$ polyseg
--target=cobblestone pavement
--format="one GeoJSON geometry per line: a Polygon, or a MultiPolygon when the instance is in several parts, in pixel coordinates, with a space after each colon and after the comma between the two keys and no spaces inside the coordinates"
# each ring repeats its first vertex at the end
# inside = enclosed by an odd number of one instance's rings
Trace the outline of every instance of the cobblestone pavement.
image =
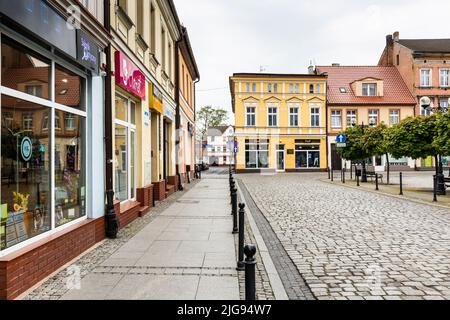
{"type": "MultiPolygon", "coordinates": [[[[293,262],[290,258],[279,239],[262,213],[256,205],[248,191],[240,180],[239,184],[247,203],[247,213],[251,212],[260,232],[269,251],[272,259],[285,289],[286,293],[291,300],[309,300],[314,299],[311,291],[307,286],[304,280],[293,262]]],[[[262,263],[258,260],[258,266],[262,263]]]]}
{"type": "MultiPolygon", "coordinates": [[[[192,183],[187,185],[184,192],[178,192],[174,194],[169,198],[161,202],[157,202],[156,207],[151,209],[151,212],[143,217],[137,219],[119,231],[117,239],[107,239],[98,246],[81,256],[72,264],[68,266],[46,280],[33,290],[21,297],[24,300],[58,300],[69,291],[67,284],[68,278],[73,275],[73,271],[69,268],[72,266],[79,268],[81,278],[83,278],[95,270],[98,271],[98,267],[115,252],[140,231],[173,204],[177,202],[183,195],[197,184],[200,180],[194,180],[192,183]]],[[[148,270],[140,270],[145,273],[148,270]]]]}
{"type": "Polygon", "coordinates": [[[262,175],[256,174],[239,175],[259,207],[266,217],[293,262],[316,298],[344,300],[351,299],[450,299],[450,212],[446,209],[322,182],[326,174],[293,174],[262,175]]]}

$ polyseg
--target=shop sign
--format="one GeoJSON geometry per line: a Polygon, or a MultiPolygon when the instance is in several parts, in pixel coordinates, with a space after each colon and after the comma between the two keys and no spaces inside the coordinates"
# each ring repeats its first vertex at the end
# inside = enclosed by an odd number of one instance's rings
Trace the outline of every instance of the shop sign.
{"type": "Polygon", "coordinates": [[[29,137],[25,137],[22,139],[21,146],[21,155],[23,160],[27,162],[31,159],[32,155],[32,143],[30,138],[29,137]]]}
{"type": "Polygon", "coordinates": [[[175,117],[174,113],[171,107],[167,105],[164,105],[164,116],[173,121],[174,121],[175,117]]]}
{"type": "Polygon", "coordinates": [[[99,56],[100,48],[85,32],[78,28],[77,33],[77,61],[81,64],[97,74],[99,70],[99,56]]]}
{"type": "Polygon", "coordinates": [[[76,58],[76,37],[75,28],[67,28],[67,21],[43,0],[34,1],[28,0],[20,0],[8,1],[4,0],[0,2],[0,12],[26,28],[47,42],[74,58],[76,58]]]}
{"type": "Polygon", "coordinates": [[[146,96],[145,87],[145,76],[141,70],[123,53],[119,51],[116,51],[115,56],[115,73],[116,83],[121,86],[125,89],[138,96],[144,101],[146,96]]]}
{"type": "Polygon", "coordinates": [[[149,83],[149,97],[150,97],[149,101],[149,105],[151,109],[155,110],[161,114],[163,113],[163,97],[161,92],[153,83],[149,83]]]}

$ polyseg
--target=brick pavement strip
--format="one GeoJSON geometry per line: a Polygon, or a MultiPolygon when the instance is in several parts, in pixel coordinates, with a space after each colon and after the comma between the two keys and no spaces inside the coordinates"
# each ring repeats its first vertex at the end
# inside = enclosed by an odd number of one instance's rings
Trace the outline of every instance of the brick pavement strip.
{"type": "MultiPolygon", "coordinates": [[[[319,299],[450,299],[450,215],[447,209],[391,197],[376,193],[371,193],[321,182],[325,175],[319,174],[301,173],[303,174],[282,174],[270,175],[246,174],[239,176],[272,228],[265,228],[260,217],[254,217],[263,236],[273,230],[282,245],[282,249],[288,254],[314,295],[319,299]]],[[[296,282],[290,277],[281,273],[279,268],[294,271],[280,261],[279,258],[272,256],[283,282],[296,282]]],[[[271,252],[282,252],[275,244],[271,252]]],[[[293,291],[285,286],[289,296],[293,291]]],[[[273,244],[264,238],[268,246],[273,244]]]]}
{"type": "MultiPolygon", "coordinates": [[[[195,180],[187,185],[184,192],[176,192],[169,198],[161,202],[157,202],[156,207],[152,208],[149,214],[137,219],[119,231],[117,239],[106,239],[101,244],[80,257],[74,262],[47,279],[39,285],[30,291],[18,298],[25,300],[53,300],[60,299],[64,294],[68,292],[66,281],[71,271],[67,269],[74,265],[80,268],[81,279],[93,271],[95,272],[101,269],[100,265],[129,240],[173,204],[179,200],[183,195],[197,184],[200,180],[195,180]]],[[[113,270],[110,266],[106,268],[113,270]]]]}

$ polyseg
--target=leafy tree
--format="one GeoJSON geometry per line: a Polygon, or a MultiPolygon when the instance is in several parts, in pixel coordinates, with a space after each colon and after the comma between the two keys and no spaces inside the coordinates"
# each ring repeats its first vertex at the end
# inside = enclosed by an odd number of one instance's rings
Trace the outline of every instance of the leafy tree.
{"type": "Polygon", "coordinates": [[[387,164],[387,182],[389,185],[390,179],[390,175],[389,152],[389,145],[387,140],[388,130],[391,130],[383,123],[375,127],[370,127],[365,130],[362,138],[363,142],[363,147],[366,153],[371,156],[381,156],[385,155],[387,164]]]}
{"type": "Polygon", "coordinates": [[[364,133],[365,129],[361,126],[353,126],[355,127],[350,127],[346,129],[343,133],[346,137],[346,148],[337,148],[338,154],[344,159],[353,161],[365,159],[371,155],[366,152],[364,145],[364,133]]]}
{"type": "MultiPolygon", "coordinates": [[[[409,117],[405,119],[397,125],[389,129],[386,137],[387,147],[390,153],[394,158],[409,157],[414,159],[423,158],[430,156],[434,156],[437,164],[439,151],[433,144],[436,135],[437,113],[430,116],[425,116],[409,117]]],[[[438,167],[436,165],[436,172],[438,171],[438,167]]]]}
{"type": "Polygon", "coordinates": [[[436,115],[436,126],[435,135],[432,144],[439,154],[444,155],[450,155],[450,113],[446,113],[438,112],[436,115]]]}
{"type": "Polygon", "coordinates": [[[197,138],[199,139],[203,139],[209,127],[221,125],[225,123],[228,118],[228,114],[226,110],[219,108],[214,108],[211,106],[206,106],[201,108],[201,109],[197,114],[197,125],[198,123],[197,138]]]}

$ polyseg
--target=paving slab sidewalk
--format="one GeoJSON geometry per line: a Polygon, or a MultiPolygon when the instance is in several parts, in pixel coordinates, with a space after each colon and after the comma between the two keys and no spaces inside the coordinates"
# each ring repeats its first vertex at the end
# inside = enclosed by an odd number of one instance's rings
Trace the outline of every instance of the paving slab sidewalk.
{"type": "Polygon", "coordinates": [[[81,299],[98,300],[160,299],[179,299],[188,300],[219,299],[239,300],[239,285],[237,272],[235,268],[236,254],[229,203],[227,179],[215,179],[211,177],[202,180],[170,206],[101,264],[83,278],[79,289],[73,288],[63,295],[62,299],[77,300],[81,299]]]}

